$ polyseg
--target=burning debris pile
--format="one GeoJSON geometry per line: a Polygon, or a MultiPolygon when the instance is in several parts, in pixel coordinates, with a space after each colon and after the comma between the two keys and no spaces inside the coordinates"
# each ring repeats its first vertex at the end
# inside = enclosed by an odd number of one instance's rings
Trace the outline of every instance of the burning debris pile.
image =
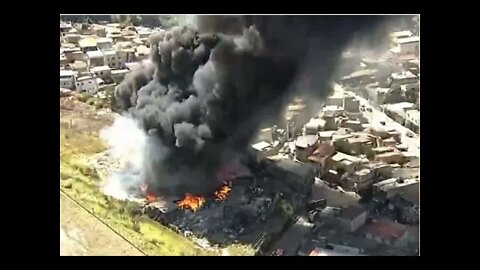
{"type": "Polygon", "coordinates": [[[212,192],[221,180],[215,176],[233,157],[244,154],[250,141],[260,126],[274,119],[296,91],[293,89],[300,89],[320,98],[329,94],[329,85],[335,66],[343,48],[358,31],[365,30],[382,17],[358,16],[198,16],[198,27],[179,27],[152,36],[152,65],[132,73],[116,88],[115,97],[124,115],[117,121],[130,123],[113,129],[105,137],[115,152],[127,153],[128,161],[123,164],[128,168],[115,175],[105,189],[107,194],[119,198],[131,196],[127,190],[137,190],[142,183],[147,183],[149,190],[163,194],[172,193],[177,195],[186,193],[205,194],[212,192]],[[133,154],[119,150],[133,146],[133,154]],[[128,137],[132,133],[137,135],[128,137]]]}
{"type": "Polygon", "coordinates": [[[228,245],[236,242],[249,243],[253,243],[259,234],[270,231],[272,226],[265,222],[266,218],[274,213],[276,201],[278,200],[278,195],[270,188],[259,188],[266,183],[260,184],[256,183],[252,178],[241,183],[236,181],[231,185],[224,184],[211,196],[204,197],[188,194],[181,200],[177,201],[178,208],[166,210],[158,207],[154,204],[148,204],[144,209],[145,213],[152,218],[167,226],[183,234],[208,239],[212,244],[221,245],[228,245]]]}
{"type": "Polygon", "coordinates": [[[196,196],[189,193],[186,193],[185,198],[177,202],[178,208],[188,210],[190,210],[194,212],[199,208],[205,203],[205,198],[204,198],[200,196],[196,196]]]}

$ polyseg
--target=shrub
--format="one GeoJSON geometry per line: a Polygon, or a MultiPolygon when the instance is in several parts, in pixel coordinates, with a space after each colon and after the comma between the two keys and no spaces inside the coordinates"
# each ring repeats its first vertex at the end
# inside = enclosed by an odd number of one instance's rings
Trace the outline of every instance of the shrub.
{"type": "Polygon", "coordinates": [[[77,94],[77,99],[82,102],[87,102],[90,98],[94,97],[92,95],[86,92],[84,92],[80,93],[78,96],[77,94]]]}

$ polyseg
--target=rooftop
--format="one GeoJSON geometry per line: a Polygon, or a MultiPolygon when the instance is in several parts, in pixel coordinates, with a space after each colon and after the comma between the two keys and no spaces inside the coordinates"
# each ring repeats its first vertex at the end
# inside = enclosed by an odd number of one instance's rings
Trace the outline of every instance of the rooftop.
{"type": "Polygon", "coordinates": [[[126,69],[116,69],[118,70],[113,70],[111,71],[112,75],[116,75],[129,73],[130,71],[126,69]]]}
{"type": "Polygon", "coordinates": [[[84,76],[77,78],[77,81],[82,81],[87,80],[96,79],[95,77],[89,76],[84,76]]]}
{"type": "Polygon", "coordinates": [[[92,72],[106,71],[110,71],[112,69],[108,66],[104,65],[105,66],[99,66],[93,67],[89,70],[92,72]]]}
{"type": "Polygon", "coordinates": [[[103,53],[105,56],[109,56],[116,55],[116,51],[114,50],[106,50],[108,51],[103,51],[103,53]]]}
{"type": "Polygon", "coordinates": [[[409,37],[412,36],[412,32],[408,30],[403,30],[405,31],[399,31],[390,33],[389,36],[392,38],[409,37]]]}
{"type": "Polygon", "coordinates": [[[87,51],[86,53],[88,58],[103,58],[104,56],[104,54],[100,51],[96,50],[98,51],[87,51]]]}
{"type": "Polygon", "coordinates": [[[355,171],[354,174],[357,175],[362,176],[367,175],[372,171],[366,168],[363,169],[359,170],[360,171],[355,171]]]}
{"type": "Polygon", "coordinates": [[[306,164],[299,163],[289,159],[279,159],[274,161],[276,166],[283,171],[292,173],[298,176],[304,177],[309,175],[312,170],[312,168],[310,165],[306,164]]]}
{"type": "Polygon", "coordinates": [[[397,42],[398,44],[402,44],[413,43],[420,42],[420,37],[418,36],[412,36],[414,37],[399,38],[398,37],[397,42]]]}
{"type": "Polygon", "coordinates": [[[396,80],[409,79],[413,79],[417,78],[413,73],[409,71],[404,71],[406,72],[392,73],[391,75],[392,79],[396,80]]]}
{"type": "Polygon", "coordinates": [[[392,178],[373,184],[373,186],[385,192],[396,189],[404,189],[404,187],[412,186],[409,188],[418,188],[419,183],[419,179],[406,179],[402,181],[396,178],[392,178]]]}
{"type": "Polygon", "coordinates": [[[270,146],[271,144],[267,142],[263,141],[257,143],[252,145],[252,148],[256,149],[254,150],[262,151],[266,148],[270,146]]]}
{"type": "Polygon", "coordinates": [[[342,153],[343,152],[337,152],[332,158],[334,161],[339,162],[343,160],[346,160],[355,163],[359,163],[363,160],[362,159],[357,157],[342,153]]]}
{"type": "Polygon", "coordinates": [[[74,76],[75,73],[73,72],[75,71],[69,70],[60,70],[60,77],[74,76]]]}
{"type": "Polygon", "coordinates": [[[302,148],[306,148],[311,146],[315,144],[318,140],[318,136],[316,135],[306,135],[304,136],[299,136],[296,141],[296,146],[302,148]]]}
{"type": "Polygon", "coordinates": [[[97,46],[97,41],[95,37],[88,37],[81,39],[79,42],[79,46],[82,47],[93,47],[97,46]]]}
{"type": "Polygon", "coordinates": [[[312,155],[315,156],[330,156],[334,154],[336,150],[335,151],[335,147],[332,144],[328,143],[320,143],[312,155]]]}
{"type": "Polygon", "coordinates": [[[113,43],[113,40],[111,38],[103,37],[102,38],[98,38],[97,40],[97,44],[100,43],[113,43]]]}
{"type": "Polygon", "coordinates": [[[318,132],[318,134],[319,136],[324,138],[328,137],[332,137],[336,132],[337,131],[322,131],[318,132]]]}

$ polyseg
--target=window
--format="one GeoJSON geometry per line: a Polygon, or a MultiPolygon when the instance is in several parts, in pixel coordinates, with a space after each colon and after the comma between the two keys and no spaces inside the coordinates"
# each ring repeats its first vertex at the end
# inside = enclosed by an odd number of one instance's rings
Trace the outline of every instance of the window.
{"type": "Polygon", "coordinates": [[[81,85],[84,85],[84,82],[82,82],[81,85]]]}
{"type": "Polygon", "coordinates": [[[100,75],[103,75],[103,71],[100,71],[100,75]]]}
{"type": "Polygon", "coordinates": [[[90,84],[93,82],[91,81],[87,82],[90,84]]]}

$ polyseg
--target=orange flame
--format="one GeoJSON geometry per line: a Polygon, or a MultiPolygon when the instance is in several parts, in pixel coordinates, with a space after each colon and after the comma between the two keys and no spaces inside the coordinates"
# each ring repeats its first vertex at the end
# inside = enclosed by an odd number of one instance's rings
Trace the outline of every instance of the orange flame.
{"type": "Polygon", "coordinates": [[[156,201],[157,199],[156,195],[152,194],[153,193],[148,193],[146,196],[146,200],[148,203],[152,203],[156,201]]]}
{"type": "Polygon", "coordinates": [[[205,203],[205,199],[204,198],[200,196],[196,196],[189,193],[186,193],[185,198],[177,202],[177,204],[180,209],[191,210],[194,212],[199,208],[205,203]]]}
{"type": "Polygon", "coordinates": [[[222,201],[226,199],[229,194],[231,190],[231,188],[227,185],[226,184],[222,186],[216,191],[215,191],[214,195],[215,195],[217,201],[222,201]]]}

